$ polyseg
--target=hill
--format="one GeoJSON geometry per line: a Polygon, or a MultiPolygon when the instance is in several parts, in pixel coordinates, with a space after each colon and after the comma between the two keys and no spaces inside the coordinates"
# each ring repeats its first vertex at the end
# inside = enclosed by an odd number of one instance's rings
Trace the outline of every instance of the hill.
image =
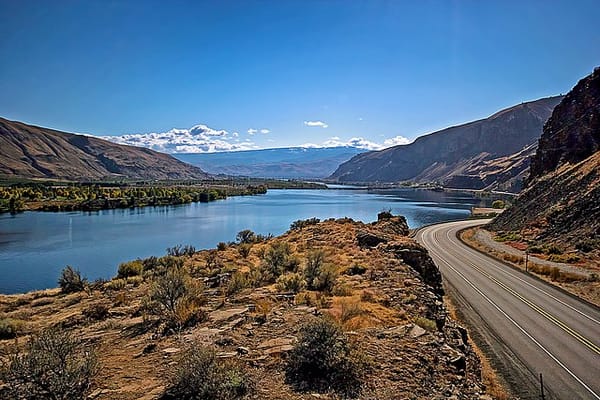
{"type": "Polygon", "coordinates": [[[12,178],[45,178],[75,180],[135,179],[154,180],[183,179],[203,179],[210,176],[198,168],[182,162],[168,155],[156,152],[148,149],[115,144],[95,137],[73,134],[25,124],[0,118],[0,176],[12,178]]]}
{"type": "MultiPolygon", "coordinates": [[[[204,398],[294,400],[320,398],[326,400],[349,398],[390,400],[402,397],[414,399],[453,398],[478,400],[490,397],[484,395],[479,359],[472,350],[467,331],[448,316],[442,295],[441,275],[424,248],[408,237],[407,220],[382,213],[377,222],[366,224],[346,219],[297,221],[287,233],[277,238],[261,238],[249,231],[239,232],[238,242],[199,252],[191,248],[170,249],[170,256],[132,261],[119,267],[120,278],[88,285],[63,285],[64,293],[57,289],[20,295],[0,296],[0,323],[16,329],[0,331],[0,352],[7,355],[18,348],[14,336],[19,336],[19,343],[27,343],[26,337],[52,326],[61,328],[62,337],[80,337],[82,348],[94,347],[100,367],[86,392],[96,399],[155,399],[192,398],[177,395],[199,383],[209,390],[204,398]],[[210,364],[193,357],[214,354],[210,364]],[[233,386],[236,392],[216,395],[216,391],[233,386]],[[174,293],[165,289],[176,286],[174,293]]],[[[9,398],[32,389],[26,386],[29,375],[3,374],[0,363],[0,398],[9,398]]],[[[80,283],[76,278],[67,282],[80,283]]],[[[43,360],[43,353],[35,360],[43,360]]]]}
{"type": "Polygon", "coordinates": [[[576,247],[583,251],[597,251],[600,246],[600,68],[596,68],[592,74],[579,81],[555,109],[545,126],[539,142],[537,151],[531,163],[530,174],[527,187],[517,199],[514,205],[494,220],[490,228],[496,230],[522,231],[529,239],[541,244],[553,243],[560,247],[576,247]]]}
{"type": "Polygon", "coordinates": [[[348,146],[342,147],[318,148],[305,148],[301,147],[279,148],[230,152],[204,153],[172,154],[178,159],[196,166],[210,173],[243,176],[293,179],[304,178],[323,178],[332,174],[340,164],[361,153],[366,150],[348,146]]]}
{"type": "Polygon", "coordinates": [[[446,186],[475,189],[510,189],[517,190],[521,187],[518,179],[528,167],[528,157],[531,153],[531,148],[541,135],[543,125],[563,96],[555,96],[521,104],[502,110],[487,118],[438,131],[418,138],[411,144],[396,146],[384,150],[360,154],[343,164],[331,175],[330,179],[341,182],[393,182],[411,180],[419,182],[429,182],[436,181],[446,186]]]}

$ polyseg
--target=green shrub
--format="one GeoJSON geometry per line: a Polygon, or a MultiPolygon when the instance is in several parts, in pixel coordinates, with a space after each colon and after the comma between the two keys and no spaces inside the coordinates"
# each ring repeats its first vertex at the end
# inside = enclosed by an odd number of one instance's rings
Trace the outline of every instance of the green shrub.
{"type": "Polygon", "coordinates": [[[5,339],[11,339],[17,337],[19,333],[21,333],[25,324],[25,322],[21,320],[10,318],[0,318],[0,340],[5,339]]]}
{"type": "Polygon", "coordinates": [[[127,278],[133,276],[138,276],[142,274],[143,270],[143,262],[140,260],[136,260],[132,261],[125,262],[120,264],[118,268],[118,273],[117,278],[127,278]]]}
{"type": "Polygon", "coordinates": [[[544,252],[549,255],[558,255],[563,254],[563,249],[554,244],[547,246],[546,247],[544,252]]]}
{"type": "Polygon", "coordinates": [[[286,381],[299,391],[308,391],[325,392],[332,391],[347,397],[353,397],[360,394],[366,376],[367,366],[365,357],[350,344],[347,337],[342,331],[340,327],[330,320],[319,318],[311,321],[303,326],[300,331],[299,340],[290,353],[285,369],[286,381]]]}
{"type": "Polygon", "coordinates": [[[0,380],[5,383],[6,398],[17,399],[66,399],[82,400],[86,398],[90,390],[92,379],[98,370],[97,356],[94,349],[86,346],[70,332],[55,329],[43,330],[39,335],[32,336],[23,352],[17,352],[9,356],[7,362],[0,368],[0,380]]]}
{"type": "Polygon", "coordinates": [[[298,293],[304,289],[306,285],[305,281],[301,275],[297,273],[287,273],[278,277],[276,282],[276,286],[279,291],[285,292],[289,292],[298,293]]]}
{"type": "Polygon", "coordinates": [[[219,242],[217,245],[217,250],[220,251],[224,251],[226,250],[228,246],[227,243],[223,242],[219,242]]]}
{"type": "Polygon", "coordinates": [[[63,293],[71,293],[83,291],[86,287],[87,283],[86,279],[82,277],[80,272],[72,267],[67,265],[62,271],[58,281],[58,283],[63,293]]]}
{"type": "Polygon", "coordinates": [[[241,365],[231,360],[218,359],[213,349],[198,345],[192,345],[183,355],[180,361],[174,369],[174,373],[170,378],[165,392],[162,397],[163,400],[225,400],[240,399],[250,392],[252,387],[252,382],[241,365]]]}

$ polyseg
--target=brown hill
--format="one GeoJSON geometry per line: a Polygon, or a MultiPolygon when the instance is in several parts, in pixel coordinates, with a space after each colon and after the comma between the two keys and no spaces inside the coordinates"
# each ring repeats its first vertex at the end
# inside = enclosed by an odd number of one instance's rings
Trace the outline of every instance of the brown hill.
{"type": "Polygon", "coordinates": [[[33,126],[0,118],[0,176],[9,177],[38,178],[55,178],[73,180],[96,180],[122,178],[137,179],[203,179],[209,176],[198,168],[182,162],[170,156],[147,149],[116,144],[93,137],[62,132],[50,129],[33,126]]]}
{"type": "Polygon", "coordinates": [[[392,147],[381,151],[360,154],[343,164],[331,175],[331,179],[344,182],[394,182],[408,180],[421,181],[436,181],[446,186],[477,189],[494,188],[519,190],[517,179],[529,165],[527,155],[531,155],[531,147],[540,137],[543,125],[563,96],[555,96],[521,104],[501,111],[485,119],[449,128],[420,137],[411,144],[392,147]]]}
{"type": "Polygon", "coordinates": [[[542,242],[553,242],[568,246],[577,246],[588,251],[595,247],[597,249],[600,242],[600,68],[596,68],[592,74],[580,81],[555,109],[544,128],[544,133],[540,139],[537,152],[532,161],[528,186],[512,207],[496,218],[490,226],[495,230],[523,230],[530,233],[535,240],[542,242]]]}

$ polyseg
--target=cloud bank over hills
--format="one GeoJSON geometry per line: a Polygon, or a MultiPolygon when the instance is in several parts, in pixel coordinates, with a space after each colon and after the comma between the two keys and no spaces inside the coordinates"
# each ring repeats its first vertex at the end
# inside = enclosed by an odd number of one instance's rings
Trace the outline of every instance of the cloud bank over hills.
{"type": "MultiPolygon", "coordinates": [[[[148,148],[158,151],[171,154],[228,152],[235,151],[256,150],[261,148],[251,138],[242,139],[238,132],[231,132],[211,128],[203,124],[199,124],[187,129],[172,129],[166,132],[159,132],[128,134],[117,136],[101,136],[100,138],[116,143],[148,148]]],[[[333,136],[320,143],[307,143],[297,146],[309,148],[342,147],[353,147],[366,150],[380,150],[384,148],[401,144],[407,144],[412,141],[401,136],[386,139],[380,144],[361,137],[353,137],[347,140],[341,138],[337,136],[333,136]]],[[[257,129],[250,128],[248,132],[249,137],[258,134],[270,134],[270,130],[265,128],[257,129]]],[[[315,126],[323,127],[321,122],[310,122],[315,126]]]]}

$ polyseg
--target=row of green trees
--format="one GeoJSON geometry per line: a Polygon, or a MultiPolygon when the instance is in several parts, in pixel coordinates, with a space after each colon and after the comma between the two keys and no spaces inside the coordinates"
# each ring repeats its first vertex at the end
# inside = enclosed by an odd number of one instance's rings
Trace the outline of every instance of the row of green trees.
{"type": "Polygon", "coordinates": [[[135,207],[184,204],[195,202],[208,202],[226,198],[230,196],[263,194],[267,192],[267,187],[263,185],[255,186],[208,186],[204,185],[190,186],[104,186],[93,184],[82,184],[58,186],[42,184],[31,184],[0,187],[0,212],[16,212],[28,209],[33,209],[49,211],[76,210],[92,210],[135,207]]]}

